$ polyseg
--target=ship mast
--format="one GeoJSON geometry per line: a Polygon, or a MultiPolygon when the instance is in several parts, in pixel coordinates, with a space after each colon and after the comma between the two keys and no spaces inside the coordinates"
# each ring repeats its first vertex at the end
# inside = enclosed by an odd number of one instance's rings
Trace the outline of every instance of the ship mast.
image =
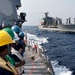
{"type": "Polygon", "coordinates": [[[49,13],[50,12],[46,12],[45,14],[45,18],[47,18],[49,13]]]}

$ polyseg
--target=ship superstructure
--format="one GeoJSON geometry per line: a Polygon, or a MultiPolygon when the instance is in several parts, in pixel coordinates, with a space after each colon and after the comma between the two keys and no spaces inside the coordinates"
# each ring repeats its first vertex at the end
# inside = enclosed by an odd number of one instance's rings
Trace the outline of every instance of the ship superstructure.
{"type": "Polygon", "coordinates": [[[20,6],[21,8],[21,1],[19,0],[0,0],[0,24],[1,26],[3,22],[5,26],[9,26],[7,25],[11,26],[15,24],[19,25],[19,26],[23,25],[21,24],[26,21],[25,19],[26,13],[21,12],[19,16],[17,15],[17,11],[19,8],[20,6]]]}

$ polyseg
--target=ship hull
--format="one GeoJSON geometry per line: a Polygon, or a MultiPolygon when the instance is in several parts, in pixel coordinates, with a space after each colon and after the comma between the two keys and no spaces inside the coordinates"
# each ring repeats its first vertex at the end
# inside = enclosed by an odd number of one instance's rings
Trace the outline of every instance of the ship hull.
{"type": "Polygon", "coordinates": [[[59,25],[56,27],[49,27],[51,26],[47,27],[42,27],[45,25],[40,25],[37,27],[41,30],[45,30],[52,31],[65,32],[75,32],[75,24],[67,24],[65,25],[61,24],[63,25],[59,25]]]}

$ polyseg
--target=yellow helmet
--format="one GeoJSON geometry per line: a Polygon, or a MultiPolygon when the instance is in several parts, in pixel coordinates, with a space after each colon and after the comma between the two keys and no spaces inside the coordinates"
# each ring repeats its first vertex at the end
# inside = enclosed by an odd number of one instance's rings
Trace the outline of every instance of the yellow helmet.
{"type": "Polygon", "coordinates": [[[6,31],[0,30],[0,46],[3,46],[8,44],[13,43],[13,41],[11,37],[6,31]]]}

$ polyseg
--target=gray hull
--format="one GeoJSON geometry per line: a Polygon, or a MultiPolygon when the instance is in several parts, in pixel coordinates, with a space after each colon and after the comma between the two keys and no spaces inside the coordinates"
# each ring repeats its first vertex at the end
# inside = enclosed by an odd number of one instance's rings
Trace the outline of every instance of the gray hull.
{"type": "Polygon", "coordinates": [[[17,7],[21,7],[21,5],[20,0],[0,0],[0,25],[4,22],[6,25],[11,24],[9,25],[14,25],[12,24],[18,20],[17,12],[16,8],[17,10],[17,7]]]}
{"type": "Polygon", "coordinates": [[[38,27],[40,30],[44,30],[53,31],[66,32],[75,32],[75,24],[69,24],[71,25],[68,24],[66,25],[59,25],[56,27],[43,27],[42,25],[38,25],[38,27]]]}

